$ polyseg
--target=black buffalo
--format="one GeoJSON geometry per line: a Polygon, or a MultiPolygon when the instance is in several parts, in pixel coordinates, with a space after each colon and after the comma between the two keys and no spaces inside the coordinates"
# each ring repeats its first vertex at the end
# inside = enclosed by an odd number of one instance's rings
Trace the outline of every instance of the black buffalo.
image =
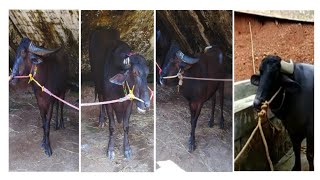
{"type": "Polygon", "coordinates": [[[275,97],[269,106],[271,110],[275,115],[275,116],[281,120],[288,132],[292,143],[295,156],[295,163],[292,170],[301,170],[301,166],[300,153],[301,143],[304,138],[307,138],[307,159],[309,163],[309,169],[314,170],[313,162],[314,152],[314,69],[313,65],[303,64],[298,63],[296,64],[284,62],[280,57],[269,55],[263,59],[259,69],[261,75],[253,75],[251,78],[251,84],[258,86],[257,94],[254,100],[254,107],[259,110],[262,103],[269,100],[276,92],[281,87],[282,87],[281,91],[275,97]]]}
{"type": "MultiPolygon", "coordinates": [[[[13,84],[17,83],[18,79],[14,78],[16,76],[28,75],[29,73],[33,74],[35,79],[42,85],[54,94],[64,100],[67,86],[68,71],[69,69],[68,57],[62,48],[51,50],[36,46],[29,38],[23,38],[20,43],[16,52],[16,55],[12,73],[13,78],[11,82],[13,84]]],[[[55,129],[64,128],[63,110],[64,104],[43,92],[41,88],[32,81],[31,84],[33,88],[37,101],[40,112],[41,118],[42,118],[44,134],[42,142],[42,146],[45,152],[48,156],[52,156],[52,150],[50,144],[49,138],[50,128],[50,121],[52,116],[53,108],[55,102],[57,103],[56,110],[55,129]],[[60,123],[58,123],[58,118],[59,106],[60,104],[60,123]]]]}
{"type": "MultiPolygon", "coordinates": [[[[143,113],[150,107],[150,102],[148,89],[147,78],[149,71],[145,58],[141,55],[132,53],[128,44],[120,40],[120,36],[118,31],[114,29],[102,29],[93,31],[90,37],[89,50],[89,55],[91,67],[95,84],[95,92],[99,99],[99,101],[106,101],[118,99],[125,96],[124,90],[128,92],[127,82],[130,88],[134,88],[134,92],[135,96],[143,100],[144,103],[137,101],[137,108],[138,112],[143,113]]],[[[130,147],[128,138],[129,124],[129,120],[131,113],[133,102],[131,101],[126,101],[121,103],[115,103],[101,106],[99,118],[100,125],[103,125],[105,122],[104,118],[106,109],[109,122],[109,130],[110,136],[107,151],[107,155],[109,159],[114,159],[114,133],[115,127],[114,112],[119,123],[123,122],[124,138],[124,154],[125,158],[130,159],[132,152],[130,147]]]]}
{"type": "MultiPolygon", "coordinates": [[[[176,75],[180,69],[184,76],[192,77],[207,78],[225,78],[226,74],[225,67],[225,57],[223,51],[219,47],[215,46],[211,46],[205,49],[205,52],[197,58],[192,58],[187,56],[177,49],[177,45],[173,44],[170,49],[169,53],[174,55],[168,61],[165,65],[160,78],[160,84],[165,85],[173,86],[178,84],[178,79],[163,79],[163,77],[174,75],[176,75]]],[[[191,114],[191,132],[189,142],[189,152],[194,151],[196,146],[195,141],[195,131],[197,123],[198,118],[200,114],[201,109],[204,103],[212,97],[212,108],[211,117],[209,121],[209,127],[213,127],[214,121],[214,113],[216,101],[216,94],[217,90],[219,91],[221,112],[220,119],[220,128],[224,128],[223,106],[224,102],[224,81],[213,81],[191,80],[183,80],[183,85],[179,88],[184,97],[188,100],[191,114]]]]}

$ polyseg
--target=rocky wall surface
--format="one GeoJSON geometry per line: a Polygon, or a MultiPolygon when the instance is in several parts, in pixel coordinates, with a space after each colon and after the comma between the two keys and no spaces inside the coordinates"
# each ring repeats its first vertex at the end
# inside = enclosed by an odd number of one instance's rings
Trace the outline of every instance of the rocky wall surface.
{"type": "Polygon", "coordinates": [[[79,29],[79,14],[78,10],[9,10],[9,35],[10,67],[12,66],[14,61],[15,51],[19,45],[20,41],[23,37],[27,37],[33,41],[36,45],[45,47],[46,48],[53,49],[61,46],[65,48],[68,53],[69,51],[70,59],[70,75],[72,79],[77,79],[79,74],[79,29]]]}
{"type": "Polygon", "coordinates": [[[96,29],[103,28],[114,28],[120,31],[121,40],[122,40],[129,44],[133,51],[137,53],[142,54],[146,59],[148,63],[150,70],[150,76],[153,76],[153,66],[154,44],[154,20],[153,11],[148,10],[146,11],[108,11],[99,10],[95,11],[81,11],[81,39],[82,43],[81,50],[81,58],[82,56],[81,68],[82,78],[85,80],[90,73],[89,52],[88,53],[89,45],[89,37],[91,32],[96,29]]]}

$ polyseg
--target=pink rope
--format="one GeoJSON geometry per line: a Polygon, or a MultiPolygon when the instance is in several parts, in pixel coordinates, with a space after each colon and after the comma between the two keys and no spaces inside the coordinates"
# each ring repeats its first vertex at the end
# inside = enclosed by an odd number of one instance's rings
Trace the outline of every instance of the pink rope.
{"type": "Polygon", "coordinates": [[[47,89],[44,87],[44,93],[45,91],[48,95],[52,96],[60,101],[73,108],[79,111],[79,108],[75,106],[60,98],[52,93],[47,89]]]}
{"type": "MultiPolygon", "coordinates": [[[[71,104],[60,98],[52,93],[47,89],[44,87],[43,86],[43,91],[49,95],[52,96],[60,101],[73,108],[79,111],[79,108],[71,104]]],[[[16,76],[12,77],[10,74],[9,79],[10,80],[13,78],[21,79],[26,78],[31,78],[28,76],[16,76]]],[[[42,88],[41,85],[40,87],[42,88]]]]}
{"type": "Polygon", "coordinates": [[[125,97],[114,100],[100,102],[88,103],[81,103],[81,106],[90,106],[101,105],[110,104],[114,103],[123,102],[130,99],[128,98],[130,97],[126,96],[125,97]]]}
{"type": "Polygon", "coordinates": [[[151,101],[154,95],[154,93],[148,85],[148,89],[149,89],[151,95],[150,96],[150,101],[151,101]]]}
{"type": "Polygon", "coordinates": [[[162,69],[160,67],[157,63],[156,61],[156,65],[159,70],[159,76],[162,72],[162,69]]]}

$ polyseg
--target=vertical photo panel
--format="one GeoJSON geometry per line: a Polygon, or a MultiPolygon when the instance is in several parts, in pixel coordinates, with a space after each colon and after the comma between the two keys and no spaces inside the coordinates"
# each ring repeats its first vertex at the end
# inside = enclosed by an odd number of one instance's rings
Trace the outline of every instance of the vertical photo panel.
{"type": "Polygon", "coordinates": [[[9,66],[10,70],[9,89],[9,171],[48,171],[52,172],[61,171],[79,171],[79,116],[78,112],[79,96],[79,59],[78,55],[79,43],[79,12],[76,10],[9,10],[9,66]]]}
{"type": "Polygon", "coordinates": [[[157,69],[156,114],[156,157],[157,171],[173,171],[201,172],[232,171],[233,166],[232,143],[232,94],[233,96],[232,83],[232,51],[232,11],[156,11],[156,65],[157,69]]]}
{"type": "Polygon", "coordinates": [[[81,54],[82,58],[81,63],[81,121],[81,170],[86,172],[152,172],[154,168],[154,127],[153,84],[154,75],[153,71],[154,63],[154,15],[153,11],[102,11],[81,11],[81,17],[82,21],[81,26],[81,54]]]}
{"type": "Polygon", "coordinates": [[[234,61],[235,81],[234,92],[235,96],[234,123],[234,171],[267,171],[271,170],[282,171],[296,170],[313,171],[314,143],[314,31],[314,11],[236,11],[234,15],[234,61]]]}

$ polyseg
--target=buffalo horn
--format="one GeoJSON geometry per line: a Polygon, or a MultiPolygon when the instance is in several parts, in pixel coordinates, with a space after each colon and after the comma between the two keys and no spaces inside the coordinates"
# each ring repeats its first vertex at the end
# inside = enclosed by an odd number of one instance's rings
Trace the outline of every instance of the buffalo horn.
{"type": "Polygon", "coordinates": [[[210,46],[205,47],[204,52],[205,53],[210,49],[212,48],[211,44],[210,46]]]}
{"type": "Polygon", "coordinates": [[[294,65],[291,59],[289,63],[283,60],[282,59],[280,63],[281,65],[281,72],[288,74],[293,74],[294,70],[294,65]]]}
{"type": "Polygon", "coordinates": [[[176,56],[184,62],[188,64],[194,64],[198,62],[199,60],[199,58],[193,58],[189,57],[181,52],[182,51],[177,51],[176,56]]]}
{"type": "Polygon", "coordinates": [[[35,45],[31,42],[29,46],[29,49],[28,50],[33,53],[40,56],[44,56],[52,53],[56,51],[57,50],[50,50],[40,47],[39,47],[35,45]]]}

